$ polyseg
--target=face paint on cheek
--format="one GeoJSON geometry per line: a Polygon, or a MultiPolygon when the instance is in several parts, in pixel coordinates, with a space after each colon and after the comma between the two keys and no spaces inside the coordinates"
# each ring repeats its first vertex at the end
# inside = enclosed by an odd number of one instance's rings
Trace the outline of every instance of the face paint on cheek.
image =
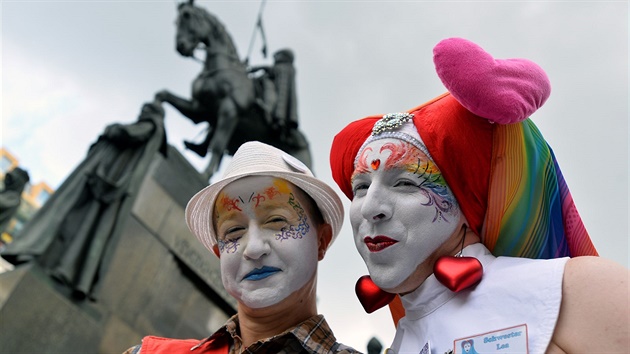
{"type": "MultiPolygon", "coordinates": [[[[235,212],[242,212],[242,207],[238,204],[245,204],[243,200],[240,196],[233,198],[224,193],[220,193],[215,203],[214,214],[214,228],[218,224],[221,217],[229,218],[226,214],[228,215],[235,212]]],[[[235,253],[238,249],[240,237],[232,240],[217,240],[220,253],[235,253]]]]}
{"type": "Polygon", "coordinates": [[[232,240],[218,240],[219,249],[221,254],[225,253],[229,254],[230,253],[236,253],[240,244],[237,242],[241,239],[239,238],[232,240]]]}
{"type": "Polygon", "coordinates": [[[300,239],[307,234],[310,230],[310,226],[307,220],[306,214],[304,210],[296,199],[292,192],[290,194],[288,203],[293,209],[297,213],[298,219],[298,225],[290,225],[281,229],[280,233],[276,234],[276,239],[282,241],[290,238],[295,239],[300,239]]]}
{"type": "Polygon", "coordinates": [[[432,222],[437,222],[442,221],[449,222],[447,214],[455,217],[459,215],[459,209],[453,194],[448,187],[438,167],[421,151],[408,142],[401,142],[400,144],[388,143],[382,146],[381,151],[391,149],[392,153],[385,163],[385,168],[388,169],[401,166],[409,172],[417,175],[420,180],[419,187],[428,200],[421,205],[428,206],[433,206],[435,209],[435,214],[432,222]]]}
{"type": "Polygon", "coordinates": [[[419,187],[425,194],[429,200],[422,205],[435,207],[435,215],[432,222],[441,221],[449,222],[447,215],[455,217],[459,215],[459,208],[454,196],[446,184],[445,181],[436,165],[429,160],[423,162],[419,157],[415,164],[409,166],[409,170],[413,169],[413,173],[417,175],[422,180],[419,187]]]}

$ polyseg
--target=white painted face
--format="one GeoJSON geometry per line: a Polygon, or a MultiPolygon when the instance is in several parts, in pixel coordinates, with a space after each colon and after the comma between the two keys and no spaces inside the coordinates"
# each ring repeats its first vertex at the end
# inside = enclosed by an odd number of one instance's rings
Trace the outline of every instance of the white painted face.
{"type": "Polygon", "coordinates": [[[318,259],[318,247],[317,230],[307,215],[305,201],[301,194],[296,193],[297,187],[285,180],[264,176],[252,176],[237,180],[227,185],[220,193],[215,204],[214,226],[217,231],[222,279],[225,289],[240,302],[251,308],[264,308],[278,303],[305,285],[315,275],[318,259]]]}
{"type": "Polygon", "coordinates": [[[366,264],[373,281],[383,290],[392,290],[404,284],[413,283],[412,288],[419,286],[425,279],[415,280],[409,278],[428,257],[453,235],[457,228],[460,217],[460,210],[454,196],[446,184],[437,166],[419,149],[407,142],[391,138],[372,141],[362,151],[352,176],[353,198],[350,209],[350,216],[356,247],[366,264]]]}

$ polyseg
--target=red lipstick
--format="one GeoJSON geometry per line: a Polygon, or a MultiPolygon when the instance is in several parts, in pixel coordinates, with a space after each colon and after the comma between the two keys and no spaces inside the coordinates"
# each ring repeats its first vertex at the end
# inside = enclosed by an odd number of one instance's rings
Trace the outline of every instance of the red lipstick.
{"type": "Polygon", "coordinates": [[[393,245],[399,241],[390,238],[386,236],[379,235],[373,238],[368,236],[363,239],[370,252],[378,252],[383,250],[388,247],[393,245]]]}

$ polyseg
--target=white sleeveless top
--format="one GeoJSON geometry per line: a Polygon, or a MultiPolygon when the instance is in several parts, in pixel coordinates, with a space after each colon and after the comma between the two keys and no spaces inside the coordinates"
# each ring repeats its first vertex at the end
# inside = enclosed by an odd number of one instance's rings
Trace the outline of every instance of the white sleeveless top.
{"type": "Polygon", "coordinates": [[[481,281],[474,287],[455,293],[445,287],[432,275],[414,292],[401,297],[407,315],[399,321],[396,334],[391,349],[396,353],[421,353],[425,354],[462,353],[544,353],[551,340],[559,313],[562,295],[562,279],[567,258],[544,260],[508,257],[494,257],[483,244],[479,243],[465,247],[463,254],[477,258],[483,265],[484,273],[481,281]]]}

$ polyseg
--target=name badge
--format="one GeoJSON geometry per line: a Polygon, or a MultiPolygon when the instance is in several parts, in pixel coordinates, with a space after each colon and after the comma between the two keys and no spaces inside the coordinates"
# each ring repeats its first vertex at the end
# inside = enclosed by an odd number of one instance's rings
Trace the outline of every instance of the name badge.
{"type": "Polygon", "coordinates": [[[427,342],[423,347],[419,353],[420,354],[431,354],[430,342],[427,342]]]}
{"type": "Polygon", "coordinates": [[[454,354],[467,354],[490,353],[528,353],[528,343],[527,325],[524,324],[516,326],[485,333],[474,335],[467,337],[454,340],[454,354]]]}

